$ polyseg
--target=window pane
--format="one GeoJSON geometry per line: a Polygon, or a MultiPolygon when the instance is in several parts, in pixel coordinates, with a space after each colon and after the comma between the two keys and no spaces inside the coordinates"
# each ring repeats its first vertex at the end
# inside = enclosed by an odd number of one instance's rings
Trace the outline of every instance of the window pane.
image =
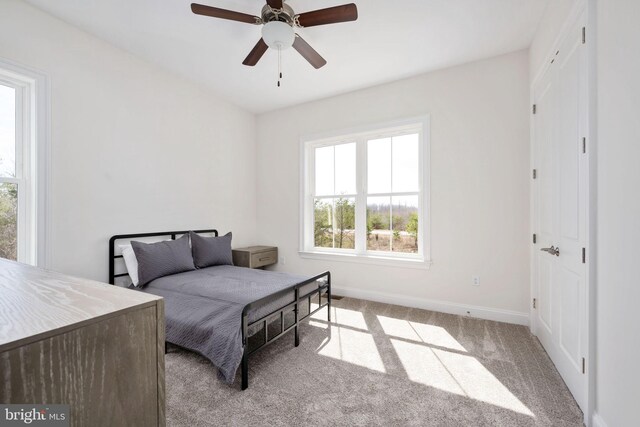
{"type": "Polygon", "coordinates": [[[356,194],[356,144],[354,143],[335,145],[335,191],[334,195],[351,194],[356,194]]]}
{"type": "Polygon", "coordinates": [[[390,197],[367,197],[367,250],[388,251],[391,249],[390,242],[391,231],[390,227],[391,213],[390,197]]]}
{"type": "Polygon", "coordinates": [[[368,178],[368,193],[389,193],[391,190],[391,138],[384,138],[386,139],[370,140],[367,144],[368,170],[367,172],[368,178]]]}
{"type": "Polygon", "coordinates": [[[338,198],[334,199],[316,199],[314,202],[314,247],[332,248],[353,249],[355,246],[355,199],[351,198],[338,198]]]}
{"type": "Polygon", "coordinates": [[[334,195],[334,146],[328,146],[315,149],[315,195],[334,195]]]}
{"type": "Polygon", "coordinates": [[[355,199],[343,198],[334,199],[334,248],[353,249],[355,246],[355,199]]]}
{"type": "Polygon", "coordinates": [[[418,149],[419,138],[419,134],[412,134],[392,138],[392,174],[393,192],[408,192],[419,191],[419,175],[418,171],[419,165],[419,147],[418,149]]]}
{"type": "Polygon", "coordinates": [[[415,196],[396,196],[392,197],[392,223],[391,228],[393,237],[392,246],[392,252],[418,253],[418,195],[415,196]]]}
{"type": "Polygon", "coordinates": [[[0,257],[17,261],[17,185],[12,183],[0,183],[0,257]]]}
{"type": "Polygon", "coordinates": [[[5,177],[15,177],[15,119],[15,89],[6,86],[0,85],[0,176],[5,177]]]}
{"type": "Polygon", "coordinates": [[[316,199],[314,202],[314,247],[320,247],[333,248],[333,199],[316,199]]]}

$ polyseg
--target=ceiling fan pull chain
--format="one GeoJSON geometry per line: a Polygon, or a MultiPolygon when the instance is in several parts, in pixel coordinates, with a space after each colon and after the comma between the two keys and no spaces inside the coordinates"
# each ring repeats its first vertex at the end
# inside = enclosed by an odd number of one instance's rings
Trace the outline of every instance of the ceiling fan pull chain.
{"type": "Polygon", "coordinates": [[[281,48],[278,44],[278,79],[277,86],[280,87],[281,85],[282,74],[281,61],[281,48]]]}

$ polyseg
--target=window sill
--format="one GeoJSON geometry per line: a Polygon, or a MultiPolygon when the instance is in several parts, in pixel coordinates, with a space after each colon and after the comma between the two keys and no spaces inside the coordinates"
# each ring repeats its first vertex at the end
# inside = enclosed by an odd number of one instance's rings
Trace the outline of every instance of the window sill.
{"type": "Polygon", "coordinates": [[[422,269],[426,270],[430,268],[432,261],[419,258],[411,258],[387,257],[374,255],[346,254],[340,254],[327,252],[313,251],[299,251],[300,258],[355,263],[404,268],[422,269]]]}

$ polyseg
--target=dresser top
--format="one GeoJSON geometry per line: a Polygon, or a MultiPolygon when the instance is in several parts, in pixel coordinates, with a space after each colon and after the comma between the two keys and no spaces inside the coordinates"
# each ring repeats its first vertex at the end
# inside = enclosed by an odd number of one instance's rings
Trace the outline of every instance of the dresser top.
{"type": "Polygon", "coordinates": [[[163,298],[141,292],[137,292],[87,279],[77,278],[11,261],[0,259],[0,353],[12,347],[54,335],[117,313],[143,306],[153,306],[163,298]]]}

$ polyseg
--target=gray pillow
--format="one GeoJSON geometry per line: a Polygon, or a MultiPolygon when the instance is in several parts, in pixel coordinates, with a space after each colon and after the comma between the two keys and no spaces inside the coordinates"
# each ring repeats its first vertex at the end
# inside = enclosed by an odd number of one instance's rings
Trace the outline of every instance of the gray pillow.
{"type": "Polygon", "coordinates": [[[149,244],[135,241],[130,241],[137,260],[138,266],[139,286],[143,286],[155,279],[165,276],[195,269],[189,245],[189,236],[185,234],[180,239],[153,243],[149,244]]]}
{"type": "Polygon", "coordinates": [[[231,243],[232,237],[232,233],[230,232],[223,236],[217,237],[204,237],[190,231],[193,258],[197,268],[201,268],[218,265],[233,265],[231,243]]]}

